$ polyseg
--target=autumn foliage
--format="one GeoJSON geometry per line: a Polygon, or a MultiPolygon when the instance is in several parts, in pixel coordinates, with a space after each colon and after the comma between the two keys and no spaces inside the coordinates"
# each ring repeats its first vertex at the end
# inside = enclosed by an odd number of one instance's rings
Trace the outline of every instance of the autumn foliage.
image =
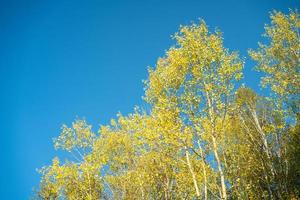
{"type": "Polygon", "coordinates": [[[239,82],[243,77],[244,60],[240,58],[239,54],[224,47],[222,35],[219,31],[210,32],[204,21],[181,27],[178,33],[173,36],[175,43],[157,63],[154,68],[149,68],[149,77],[145,84],[145,100],[149,105],[150,109],[135,108],[134,112],[126,116],[119,114],[116,120],[112,119],[110,125],[102,126],[96,134],[85,120],[78,119],[70,126],[64,125],[54,143],[55,148],[64,150],[70,153],[70,158],[63,161],[54,157],[52,165],[43,167],[40,171],[42,176],[36,199],[129,199],[245,199],[297,199],[300,194],[300,91],[300,38],[299,34],[300,20],[299,15],[295,10],[289,13],[273,12],[271,16],[271,23],[265,27],[266,44],[259,43],[259,49],[249,51],[250,56],[256,63],[256,70],[262,72],[261,86],[269,88],[270,93],[262,97],[239,82]]]}

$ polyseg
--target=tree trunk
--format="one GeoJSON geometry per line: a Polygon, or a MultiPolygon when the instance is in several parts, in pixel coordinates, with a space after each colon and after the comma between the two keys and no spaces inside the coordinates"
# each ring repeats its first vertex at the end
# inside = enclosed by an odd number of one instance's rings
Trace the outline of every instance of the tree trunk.
{"type": "Polygon", "coordinates": [[[208,105],[209,115],[211,126],[211,135],[213,146],[213,151],[215,156],[216,162],[217,160],[218,170],[220,175],[221,187],[221,194],[222,192],[221,198],[225,200],[227,199],[226,187],[225,182],[225,178],[218,152],[218,150],[215,135],[215,123],[213,117],[217,116],[216,115],[213,108],[213,100],[209,94],[206,83],[204,83],[204,85],[207,101],[208,105]]]}
{"type": "Polygon", "coordinates": [[[204,200],[207,200],[208,199],[207,194],[207,177],[205,165],[205,159],[203,153],[202,148],[198,139],[198,144],[200,151],[200,153],[202,161],[202,167],[204,179],[204,200]]]}
{"type": "Polygon", "coordinates": [[[189,153],[187,149],[188,148],[184,148],[187,150],[185,151],[186,155],[187,165],[188,165],[190,172],[192,176],[193,181],[196,192],[197,199],[201,198],[200,197],[200,194],[196,178],[196,176],[193,169],[191,162],[190,163],[189,153]]]}
{"type": "Polygon", "coordinates": [[[212,134],[213,149],[215,157],[217,162],[219,174],[220,174],[221,187],[221,191],[222,195],[221,198],[225,200],[227,199],[226,187],[225,182],[225,178],[223,170],[221,165],[221,161],[220,161],[217,149],[217,146],[215,137],[212,134]]]}
{"type": "Polygon", "coordinates": [[[260,135],[263,142],[264,148],[265,148],[265,152],[267,156],[270,163],[269,164],[270,170],[271,168],[271,173],[274,179],[275,175],[275,169],[274,169],[272,161],[270,147],[269,149],[268,143],[266,139],[264,131],[263,131],[261,126],[258,120],[258,118],[256,112],[257,111],[251,111],[252,116],[254,120],[256,127],[260,135]]]}

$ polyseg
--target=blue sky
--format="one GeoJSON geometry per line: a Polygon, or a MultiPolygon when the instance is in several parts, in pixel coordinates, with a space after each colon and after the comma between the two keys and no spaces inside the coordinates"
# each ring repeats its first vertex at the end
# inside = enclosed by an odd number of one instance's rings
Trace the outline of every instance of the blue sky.
{"type": "Polygon", "coordinates": [[[0,170],[1,176],[0,189],[1,199],[28,199],[32,193],[32,188],[38,185],[39,175],[35,170],[51,162],[52,158],[58,153],[53,149],[52,138],[58,136],[60,128],[63,123],[69,124],[77,117],[85,117],[97,130],[100,124],[105,124],[119,112],[126,114],[133,111],[135,105],[145,106],[142,100],[143,90],[142,80],[147,78],[147,66],[153,66],[158,58],[174,43],[169,37],[178,30],[180,24],[186,24],[199,18],[203,18],[211,28],[218,27],[224,34],[225,46],[233,50],[238,50],[246,60],[244,83],[258,91],[259,75],[251,69],[255,64],[248,59],[246,52],[248,48],[256,48],[263,32],[264,24],[269,22],[269,12],[273,9],[287,12],[289,8],[298,8],[300,3],[295,0],[284,0],[214,1],[186,0],[178,1],[172,0],[134,1],[98,0],[82,1],[72,0],[68,1],[60,0],[45,1],[37,0],[18,1],[14,0],[9,1],[1,0],[0,5],[0,149],[0,170]]]}

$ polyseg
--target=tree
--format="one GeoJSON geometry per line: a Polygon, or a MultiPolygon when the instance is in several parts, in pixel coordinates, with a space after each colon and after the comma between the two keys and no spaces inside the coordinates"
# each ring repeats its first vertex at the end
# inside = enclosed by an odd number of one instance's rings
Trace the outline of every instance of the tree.
{"type": "MultiPolygon", "coordinates": [[[[223,151],[222,140],[225,136],[224,127],[224,122],[227,117],[227,112],[230,107],[230,99],[233,94],[234,83],[242,77],[242,69],[243,65],[236,52],[232,53],[223,47],[221,33],[217,31],[213,34],[211,34],[203,20],[199,25],[195,24],[181,27],[180,32],[173,37],[177,40],[177,45],[171,48],[167,53],[166,57],[159,59],[155,71],[150,70],[149,80],[146,92],[146,98],[154,107],[165,112],[164,110],[177,109],[180,114],[180,118],[184,123],[184,127],[188,127],[192,136],[198,136],[199,144],[204,142],[208,148],[212,151],[216,162],[220,180],[220,198],[227,199],[226,188],[226,180],[224,171],[225,165],[222,164],[223,151]]],[[[186,148],[195,148],[193,145],[186,148]]],[[[197,147],[201,150],[201,144],[197,147]]],[[[197,190],[195,182],[195,189],[197,190]]]]}
{"type": "Polygon", "coordinates": [[[100,168],[96,165],[93,165],[93,160],[90,154],[92,145],[95,140],[96,135],[91,130],[91,126],[87,124],[85,120],[78,120],[73,123],[71,128],[64,125],[60,136],[55,141],[55,148],[65,150],[71,153],[75,161],[67,161],[61,165],[58,158],[53,159],[53,164],[40,170],[43,176],[41,181],[40,188],[38,195],[41,199],[58,199],[62,198],[71,199],[97,199],[102,196],[103,190],[102,181],[99,176],[99,172],[100,168]]]}
{"type": "Polygon", "coordinates": [[[288,167],[285,161],[286,155],[284,140],[287,130],[282,111],[274,109],[274,102],[267,98],[259,96],[255,92],[248,88],[242,87],[238,89],[236,96],[236,106],[235,110],[232,114],[231,120],[232,128],[229,140],[228,157],[229,172],[233,182],[233,188],[238,193],[247,194],[247,198],[272,198],[283,199],[283,194],[287,193],[288,188],[287,181],[287,173],[288,167]],[[234,187],[245,187],[242,191],[234,187]]]}
{"type": "Polygon", "coordinates": [[[256,51],[250,50],[249,53],[253,60],[257,62],[257,66],[256,69],[264,73],[264,77],[262,79],[262,87],[270,86],[272,91],[281,97],[285,101],[292,101],[293,106],[298,107],[293,109],[299,110],[299,99],[300,87],[299,81],[300,79],[300,37],[299,33],[300,23],[299,13],[296,11],[290,11],[290,13],[286,15],[281,12],[271,12],[271,24],[266,26],[264,35],[268,40],[270,44],[265,44],[259,43],[259,49],[256,51]]]}

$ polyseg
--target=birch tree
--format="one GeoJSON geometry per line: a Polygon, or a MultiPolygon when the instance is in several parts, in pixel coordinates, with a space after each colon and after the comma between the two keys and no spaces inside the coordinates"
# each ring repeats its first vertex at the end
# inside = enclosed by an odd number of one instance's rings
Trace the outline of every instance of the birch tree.
{"type": "MultiPolygon", "coordinates": [[[[237,52],[231,52],[227,49],[223,47],[222,37],[219,31],[210,33],[206,24],[203,20],[200,24],[196,24],[181,27],[180,32],[174,35],[177,44],[168,50],[165,57],[159,59],[155,70],[150,70],[149,81],[147,85],[146,98],[153,106],[159,109],[169,109],[177,107],[185,127],[189,127],[192,135],[200,140],[204,139],[206,144],[214,154],[214,158],[216,162],[219,179],[220,199],[227,199],[227,193],[225,171],[225,165],[221,162],[224,158],[222,142],[221,141],[224,136],[224,121],[227,117],[227,110],[230,109],[230,98],[233,94],[234,85],[242,76],[242,71],[243,63],[239,58],[237,52]]],[[[202,140],[197,148],[201,151],[202,140]]],[[[189,148],[196,148],[194,145],[189,148]]]]}

